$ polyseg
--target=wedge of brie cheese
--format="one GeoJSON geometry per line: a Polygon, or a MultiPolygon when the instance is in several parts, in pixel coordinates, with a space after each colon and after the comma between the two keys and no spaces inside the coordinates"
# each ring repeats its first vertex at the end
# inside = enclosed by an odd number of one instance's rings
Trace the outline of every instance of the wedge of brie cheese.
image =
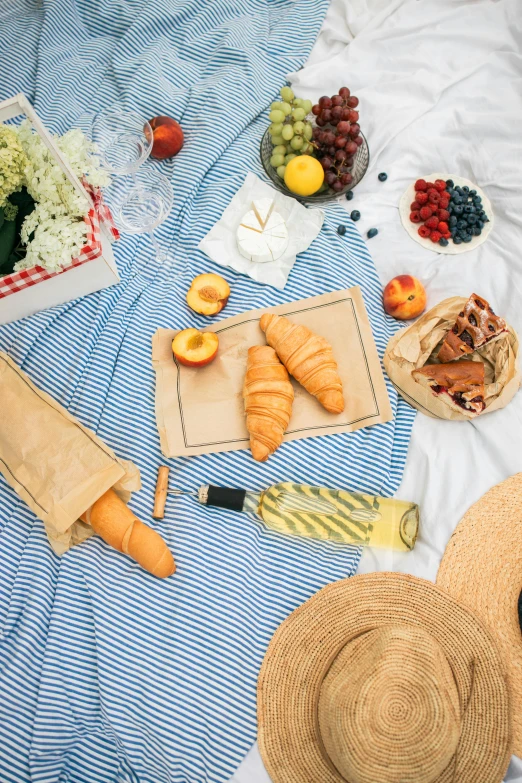
{"type": "Polygon", "coordinates": [[[258,199],[252,203],[252,209],[244,215],[237,230],[237,242],[239,251],[242,256],[253,262],[264,263],[276,260],[283,255],[288,245],[288,232],[284,221],[280,214],[274,211],[274,202],[271,198],[258,199]]]}

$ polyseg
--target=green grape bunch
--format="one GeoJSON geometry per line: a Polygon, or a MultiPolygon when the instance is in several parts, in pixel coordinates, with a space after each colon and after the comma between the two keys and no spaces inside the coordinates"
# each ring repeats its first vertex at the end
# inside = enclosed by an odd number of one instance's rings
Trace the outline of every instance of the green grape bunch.
{"type": "Polygon", "coordinates": [[[294,93],[289,86],[283,86],[280,92],[281,100],[271,103],[269,118],[271,123],[268,129],[273,147],[270,162],[280,178],[284,178],[286,165],[298,154],[313,154],[315,147],[312,141],[313,129],[311,122],[305,119],[312,109],[312,101],[295,97],[294,93]]]}

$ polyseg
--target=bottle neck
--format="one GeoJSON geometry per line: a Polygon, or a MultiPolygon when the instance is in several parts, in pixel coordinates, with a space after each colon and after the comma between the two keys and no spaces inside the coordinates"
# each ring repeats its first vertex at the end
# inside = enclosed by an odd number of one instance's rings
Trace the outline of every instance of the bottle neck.
{"type": "Polygon", "coordinates": [[[236,511],[243,511],[260,515],[259,510],[262,494],[261,492],[254,492],[243,490],[206,485],[201,487],[198,492],[198,499],[200,503],[209,506],[214,506],[228,509],[236,511]]]}

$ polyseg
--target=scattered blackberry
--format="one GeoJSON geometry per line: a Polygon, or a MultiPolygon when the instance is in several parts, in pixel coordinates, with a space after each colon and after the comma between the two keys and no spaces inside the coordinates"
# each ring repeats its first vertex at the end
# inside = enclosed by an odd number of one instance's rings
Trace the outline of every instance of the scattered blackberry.
{"type": "Polygon", "coordinates": [[[349,190],[346,194],[345,198],[349,201],[353,199],[354,195],[354,194],[353,190],[349,190]]]}
{"type": "Polygon", "coordinates": [[[355,222],[359,220],[361,216],[361,215],[360,211],[356,210],[353,210],[350,215],[351,219],[355,222]]]}
{"type": "Polygon", "coordinates": [[[378,234],[378,229],[376,228],[370,228],[367,233],[367,237],[370,239],[374,237],[378,234]]]}
{"type": "Polygon", "coordinates": [[[379,181],[383,182],[387,180],[387,175],[385,172],[381,172],[378,176],[379,181]]]}
{"type": "Polygon", "coordinates": [[[342,224],[337,227],[337,233],[342,236],[345,235],[346,231],[346,227],[342,224]]]}

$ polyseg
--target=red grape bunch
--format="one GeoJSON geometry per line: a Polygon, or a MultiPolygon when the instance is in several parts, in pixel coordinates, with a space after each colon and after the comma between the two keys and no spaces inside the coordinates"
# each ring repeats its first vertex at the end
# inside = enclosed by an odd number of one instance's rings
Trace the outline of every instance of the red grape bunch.
{"type": "Polygon", "coordinates": [[[342,87],[337,94],[331,97],[325,96],[321,97],[318,103],[312,107],[312,111],[316,118],[316,126],[313,131],[313,144],[316,156],[320,161],[325,173],[325,181],[333,190],[338,192],[351,183],[353,178],[350,170],[353,168],[355,154],[358,148],[363,142],[358,122],[359,118],[359,112],[355,110],[359,103],[359,99],[351,94],[347,87],[342,87]]]}

